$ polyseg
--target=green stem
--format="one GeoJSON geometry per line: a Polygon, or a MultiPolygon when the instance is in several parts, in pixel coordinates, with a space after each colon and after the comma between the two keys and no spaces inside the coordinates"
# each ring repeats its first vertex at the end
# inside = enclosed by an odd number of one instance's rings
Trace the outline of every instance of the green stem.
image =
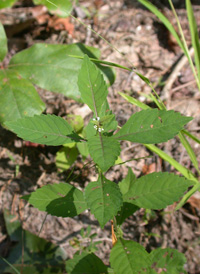
{"type": "Polygon", "coordinates": [[[176,20],[179,30],[183,43],[184,49],[185,47],[185,52],[189,62],[191,68],[197,84],[199,90],[200,92],[200,79],[199,79],[197,74],[191,57],[189,51],[184,35],[179,19],[175,10],[174,6],[172,2],[172,0],[168,0],[171,7],[173,13],[176,19],[176,20]]]}
{"type": "MultiPolygon", "coordinates": [[[[101,60],[93,58],[91,58],[89,57],[90,60],[96,63],[98,63],[106,65],[112,67],[120,68],[126,70],[130,71],[130,72],[133,70],[124,66],[122,66],[118,64],[111,62],[101,60]]],[[[83,59],[85,57],[81,56],[72,55],[68,55],[66,56],[79,59],[83,59]]]]}
{"type": "Polygon", "coordinates": [[[154,145],[145,144],[144,146],[155,153],[163,159],[170,163],[175,169],[179,171],[182,175],[188,179],[194,181],[196,185],[197,184],[199,183],[197,179],[193,173],[186,168],[184,167],[180,164],[174,159],[170,156],[154,145]]]}
{"type": "Polygon", "coordinates": [[[194,185],[192,189],[191,189],[186,193],[178,204],[175,209],[176,210],[180,209],[187,201],[196,191],[200,190],[200,184],[198,181],[198,183],[194,185]]]}

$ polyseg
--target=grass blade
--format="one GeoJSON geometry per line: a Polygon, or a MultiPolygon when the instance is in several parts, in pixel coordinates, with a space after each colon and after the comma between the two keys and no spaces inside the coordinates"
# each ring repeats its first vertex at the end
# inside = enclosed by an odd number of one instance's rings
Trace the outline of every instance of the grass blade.
{"type": "Polygon", "coordinates": [[[186,0],[186,7],[187,13],[190,29],[191,37],[192,41],[192,45],[194,49],[194,55],[195,63],[197,70],[198,74],[198,78],[200,78],[200,45],[198,31],[196,22],[193,11],[192,6],[190,0],[186,0]]]}
{"type": "Polygon", "coordinates": [[[4,258],[0,256],[0,258],[12,268],[15,272],[15,273],[20,274],[20,272],[11,264],[4,258]]]}
{"type": "Polygon", "coordinates": [[[185,177],[190,180],[194,181],[196,183],[194,184],[199,184],[198,180],[197,179],[191,171],[190,171],[186,168],[180,164],[174,159],[163,151],[154,145],[145,144],[145,148],[146,147],[150,150],[157,154],[159,156],[164,160],[171,164],[171,165],[185,177]]]}
{"type": "Polygon", "coordinates": [[[137,0],[142,4],[154,14],[159,18],[166,27],[169,30],[176,40],[178,44],[184,52],[186,55],[186,52],[183,44],[179,36],[170,22],[157,8],[153,4],[146,0],[137,0]]]}
{"type": "Polygon", "coordinates": [[[200,144],[200,139],[199,139],[195,136],[186,130],[184,130],[186,129],[182,130],[182,134],[183,133],[193,140],[199,144],[200,144]]]}
{"type": "Polygon", "coordinates": [[[200,171],[198,166],[198,162],[195,154],[189,143],[182,132],[179,132],[178,137],[179,137],[182,144],[185,148],[194,166],[200,175],[200,171]]]}
{"type": "Polygon", "coordinates": [[[192,70],[194,76],[199,90],[200,92],[200,81],[197,74],[191,57],[189,51],[186,41],[183,31],[182,27],[181,26],[180,21],[177,15],[176,11],[172,2],[172,0],[168,0],[169,3],[173,13],[176,20],[177,24],[180,34],[181,37],[183,42],[184,52],[188,59],[188,61],[192,70]]]}

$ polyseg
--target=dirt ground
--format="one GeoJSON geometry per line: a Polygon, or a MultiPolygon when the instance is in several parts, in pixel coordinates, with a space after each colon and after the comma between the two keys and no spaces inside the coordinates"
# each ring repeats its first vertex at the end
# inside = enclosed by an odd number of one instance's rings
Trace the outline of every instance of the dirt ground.
{"type": "MultiPolygon", "coordinates": [[[[9,53],[4,62],[8,62],[12,55],[38,42],[67,44],[79,42],[99,48],[101,52],[101,59],[121,64],[130,67],[132,63],[142,74],[149,78],[169,109],[178,111],[185,115],[195,117],[186,128],[200,139],[200,94],[196,86],[188,62],[178,71],[177,76],[167,91],[159,82],[164,81],[168,83],[175,66],[182,57],[182,52],[168,31],[155,16],[141,6],[137,1],[108,0],[80,0],[80,6],[74,8],[73,14],[109,41],[119,52],[110,47],[107,43],[72,18],[64,19],[60,22],[56,16],[49,15],[48,11],[41,6],[34,7],[31,0],[17,2],[13,8],[0,11],[0,20],[4,25],[8,37],[9,53]]],[[[59,218],[48,215],[45,220],[45,212],[40,212],[24,201],[19,197],[47,184],[65,181],[69,177],[70,170],[58,174],[55,162],[55,156],[59,148],[55,147],[29,147],[13,134],[0,127],[0,253],[5,256],[9,251],[10,241],[5,229],[3,214],[3,209],[7,208],[21,220],[23,228],[37,235],[40,231],[40,236],[64,248],[67,252],[68,258],[72,258],[76,250],[71,245],[73,237],[80,237],[80,230],[90,225],[93,232],[98,233],[94,241],[102,241],[96,254],[107,264],[109,263],[109,254],[112,246],[110,222],[102,230],[92,215],[88,211],[75,218],[59,218]],[[16,167],[20,168],[16,176],[16,167]]],[[[200,196],[197,192],[179,211],[169,213],[176,205],[171,206],[162,211],[152,212],[148,215],[142,208],[126,220],[122,227],[126,239],[134,240],[145,246],[149,252],[157,247],[169,247],[177,249],[185,254],[187,259],[186,270],[191,274],[200,273],[200,196]]],[[[152,104],[144,95],[149,94],[150,90],[137,75],[118,69],[116,73],[116,81],[109,89],[109,103],[121,126],[128,119],[130,115],[139,109],[123,99],[118,93],[120,91],[132,96],[145,103],[152,104]]],[[[154,154],[153,157],[136,161],[130,161],[124,166],[116,166],[107,172],[106,177],[117,182],[125,177],[129,166],[137,176],[156,171],[167,171],[177,173],[173,167],[164,162],[154,154]]],[[[52,113],[64,117],[70,113],[82,115],[87,123],[90,113],[85,106],[61,95],[38,89],[39,94],[46,105],[46,113],[52,113]]],[[[178,139],[178,137],[158,146],[176,159],[180,163],[195,173],[195,170],[185,150],[178,139]]],[[[89,167],[82,173],[83,164],[80,157],[75,163],[74,170],[76,178],[72,183],[82,189],[89,182],[96,179],[95,171],[89,167]]],[[[122,146],[121,157],[123,161],[153,154],[141,145],[124,142],[122,146]]],[[[184,1],[176,1],[177,12],[181,22],[188,45],[191,43],[184,1]]],[[[151,1],[157,4],[175,26],[175,20],[172,13],[168,8],[164,1],[151,1]]],[[[198,26],[200,26],[200,2],[196,0],[193,4],[198,26]]],[[[190,143],[200,161],[200,145],[194,142],[190,143]]]]}

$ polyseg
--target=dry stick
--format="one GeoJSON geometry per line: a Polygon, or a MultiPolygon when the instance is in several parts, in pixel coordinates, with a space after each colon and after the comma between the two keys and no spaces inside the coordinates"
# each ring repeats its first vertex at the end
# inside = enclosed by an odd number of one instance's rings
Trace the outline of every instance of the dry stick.
{"type": "MultiPolygon", "coordinates": [[[[167,82],[162,91],[162,95],[161,97],[162,101],[164,99],[168,100],[170,96],[169,93],[173,84],[177,77],[180,71],[188,61],[188,60],[187,56],[183,55],[183,56],[176,65],[175,67],[168,78],[167,82]]],[[[189,51],[190,56],[192,56],[194,53],[194,48],[192,47],[189,51]]]]}
{"type": "Polygon", "coordinates": [[[174,92],[186,87],[187,87],[197,82],[195,81],[197,80],[192,80],[188,82],[177,87],[172,89],[171,91],[174,92]]]}

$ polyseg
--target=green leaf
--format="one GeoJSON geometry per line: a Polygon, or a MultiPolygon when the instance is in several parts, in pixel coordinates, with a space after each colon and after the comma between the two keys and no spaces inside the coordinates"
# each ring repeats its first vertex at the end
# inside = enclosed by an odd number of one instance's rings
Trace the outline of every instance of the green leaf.
{"type": "Polygon", "coordinates": [[[10,7],[18,0],[1,0],[0,3],[0,9],[2,9],[10,7]]]}
{"type": "Polygon", "coordinates": [[[123,195],[127,193],[131,188],[135,182],[136,181],[136,177],[131,168],[129,167],[127,176],[123,180],[122,182],[119,182],[119,186],[120,190],[123,195]]]}
{"type": "Polygon", "coordinates": [[[66,264],[66,270],[68,274],[81,274],[85,273],[90,274],[104,274],[108,273],[107,270],[107,266],[102,262],[100,258],[99,258],[93,253],[82,252],[81,254],[75,254],[73,258],[73,259],[67,261],[66,264]]]}
{"type": "Polygon", "coordinates": [[[77,143],[77,148],[80,154],[82,155],[84,161],[86,159],[89,154],[87,142],[81,142],[77,143]]]}
{"type": "Polygon", "coordinates": [[[150,80],[146,77],[140,73],[135,71],[133,72],[137,73],[135,74],[139,76],[142,81],[143,81],[148,85],[150,85],[150,80]]]}
{"type": "Polygon", "coordinates": [[[58,183],[60,184],[47,185],[33,192],[29,195],[21,197],[26,200],[35,207],[42,211],[46,211],[49,215],[50,214],[54,216],[69,217],[73,217],[78,215],[87,209],[82,192],[69,184],[63,183],[58,183]]]}
{"type": "Polygon", "coordinates": [[[118,141],[112,137],[108,137],[103,135],[100,134],[102,133],[97,133],[97,136],[94,136],[88,139],[88,146],[89,152],[91,156],[94,161],[100,168],[104,173],[106,171],[114,164],[118,157],[120,153],[120,145],[118,141]]]}
{"type": "Polygon", "coordinates": [[[17,273],[13,271],[13,267],[17,270],[21,273],[23,268],[23,274],[28,274],[32,273],[37,274],[49,274],[53,273],[62,274],[64,270],[64,261],[67,257],[66,252],[62,249],[47,241],[22,229],[20,222],[17,219],[15,215],[10,215],[6,209],[4,212],[4,217],[6,228],[8,232],[11,237],[11,240],[15,242],[9,249],[9,253],[6,259],[10,265],[4,262],[0,258],[0,265],[1,273],[17,273]],[[23,258],[22,255],[22,249],[23,251],[23,258]],[[9,266],[11,265],[14,267],[9,266]]]}
{"type": "Polygon", "coordinates": [[[117,274],[129,274],[127,273],[133,274],[144,273],[148,269],[151,263],[150,259],[149,258],[149,254],[145,251],[144,247],[137,243],[133,241],[129,241],[121,239],[118,239],[117,243],[115,245],[112,249],[110,256],[110,260],[111,266],[117,274]]]}
{"type": "Polygon", "coordinates": [[[41,114],[45,108],[45,104],[43,103],[34,87],[29,81],[20,77],[16,72],[7,70],[0,70],[0,122],[3,123],[7,121],[12,121],[24,117],[28,116],[32,116],[36,114],[41,114]]]}
{"type": "Polygon", "coordinates": [[[104,177],[100,176],[97,182],[90,182],[88,185],[85,189],[85,199],[87,203],[91,210],[91,212],[96,218],[100,224],[101,227],[103,228],[108,221],[115,216],[120,209],[122,205],[122,197],[121,193],[117,184],[108,180],[104,177]]]}
{"type": "Polygon", "coordinates": [[[102,106],[105,101],[107,97],[108,92],[106,84],[104,80],[103,76],[100,71],[93,62],[91,62],[87,55],[85,55],[83,61],[78,77],[78,84],[79,90],[81,94],[81,97],[84,103],[88,105],[90,109],[94,112],[95,116],[98,117],[102,106]]]}
{"type": "Polygon", "coordinates": [[[57,168],[61,171],[64,171],[70,168],[70,167],[76,160],[78,155],[78,151],[74,143],[72,147],[68,147],[66,146],[67,144],[59,150],[56,154],[56,164],[57,168]]]}
{"type": "Polygon", "coordinates": [[[67,45],[36,44],[29,48],[18,53],[12,58],[8,68],[13,68],[19,72],[22,77],[30,80],[34,84],[44,89],[54,92],[63,94],[76,100],[80,100],[80,94],[78,88],[77,82],[78,78],[78,74],[83,60],[75,58],[68,56],[71,55],[83,56],[86,54],[92,57],[96,58],[100,58],[100,51],[92,47],[86,46],[80,43],[75,44],[67,45]]]}
{"type": "MultiPolygon", "coordinates": [[[[8,49],[7,44],[7,40],[4,28],[1,22],[0,23],[0,62],[2,62],[3,61],[5,56],[6,56],[8,49]]],[[[1,2],[0,4],[0,9],[1,7],[1,2]]]]}
{"type": "Polygon", "coordinates": [[[129,190],[123,197],[123,200],[129,203],[132,203],[136,205],[141,208],[154,209],[161,209],[166,207],[166,206],[175,202],[182,196],[189,186],[193,185],[193,182],[186,179],[170,173],[155,172],[142,177],[136,180],[136,181],[129,190]]]}
{"type": "Polygon", "coordinates": [[[109,105],[107,101],[106,99],[103,104],[100,112],[99,117],[101,117],[101,121],[103,116],[104,117],[107,119],[106,117],[108,116],[109,117],[109,121],[108,119],[107,122],[103,124],[103,127],[105,132],[111,131],[115,131],[117,129],[118,123],[115,118],[115,116],[110,109],[109,105]],[[112,120],[111,118],[112,116],[112,120]]]}
{"type": "Polygon", "coordinates": [[[126,218],[127,218],[136,212],[136,211],[140,208],[135,205],[130,203],[124,202],[121,209],[117,214],[116,218],[117,222],[118,225],[122,225],[126,218]]]}
{"type": "Polygon", "coordinates": [[[186,0],[186,6],[188,18],[190,29],[191,36],[192,40],[192,45],[194,49],[194,54],[195,64],[197,69],[198,75],[199,80],[200,78],[200,44],[198,30],[196,22],[193,11],[192,7],[191,2],[190,0],[186,0]]]}
{"type": "Polygon", "coordinates": [[[67,121],[71,126],[74,130],[76,132],[81,132],[84,126],[84,121],[82,117],[83,116],[78,115],[71,114],[67,115],[67,121]]]}
{"type": "Polygon", "coordinates": [[[72,7],[72,2],[69,0],[37,0],[32,1],[37,5],[44,5],[54,14],[56,14],[61,17],[65,17],[69,16],[72,10],[73,6],[72,7]]]}
{"type": "Polygon", "coordinates": [[[148,109],[152,108],[147,105],[132,97],[128,95],[121,92],[118,92],[124,99],[132,104],[137,106],[140,107],[140,108],[146,110],[144,109],[148,109]]]}
{"type": "Polygon", "coordinates": [[[163,274],[167,273],[174,274],[180,273],[184,273],[186,274],[186,272],[184,269],[184,265],[186,264],[186,260],[185,256],[181,253],[174,249],[166,248],[165,249],[157,248],[150,253],[150,257],[152,264],[151,268],[156,271],[154,272],[163,274]]]}
{"type": "Polygon", "coordinates": [[[65,120],[60,117],[53,115],[45,115],[36,115],[33,117],[27,117],[13,121],[4,123],[9,129],[18,135],[22,139],[36,143],[49,145],[56,146],[77,141],[81,138],[75,133],[74,133],[72,128],[65,120]]]}
{"type": "Polygon", "coordinates": [[[146,109],[148,110],[143,110],[132,115],[123,127],[119,131],[115,136],[116,139],[121,140],[126,140],[139,143],[147,144],[151,144],[165,142],[170,139],[174,137],[182,129],[185,124],[192,120],[192,118],[183,116],[179,113],[177,113],[171,110],[170,111],[154,109],[146,109]]]}
{"type": "MultiPolygon", "coordinates": [[[[140,208],[135,205],[127,202],[124,202],[122,207],[120,211],[118,212],[116,218],[118,226],[119,225],[121,225],[124,221],[127,218],[139,209],[140,208]]],[[[129,167],[127,176],[123,180],[122,182],[119,182],[119,187],[122,194],[123,195],[127,193],[132,187],[136,180],[136,177],[134,173],[133,173],[131,168],[129,167]]]]}

